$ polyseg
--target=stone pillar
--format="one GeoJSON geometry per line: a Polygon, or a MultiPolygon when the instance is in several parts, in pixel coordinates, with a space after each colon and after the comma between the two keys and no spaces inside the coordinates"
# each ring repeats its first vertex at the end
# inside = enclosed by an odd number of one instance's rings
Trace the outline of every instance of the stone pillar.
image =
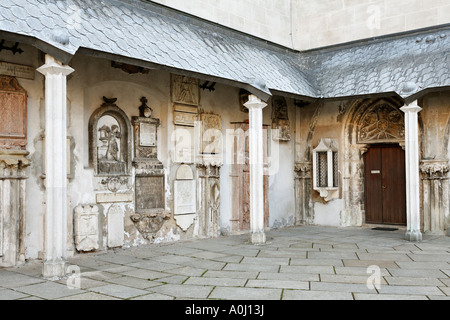
{"type": "Polygon", "coordinates": [[[312,162],[296,162],[294,170],[296,174],[295,180],[296,190],[296,206],[295,225],[309,225],[313,223],[313,217],[311,217],[310,203],[312,186],[312,162]]]}
{"type": "Polygon", "coordinates": [[[11,267],[25,262],[25,251],[24,238],[25,234],[26,188],[26,170],[31,161],[27,158],[28,152],[24,150],[4,150],[0,149],[0,267],[11,267]]]}
{"type": "Polygon", "coordinates": [[[249,95],[249,101],[243,105],[249,109],[249,148],[250,178],[250,216],[251,234],[250,241],[254,244],[264,244],[266,241],[266,237],[264,227],[264,172],[263,139],[263,109],[268,105],[253,95],[249,95]]]}
{"type": "Polygon", "coordinates": [[[422,237],[420,221],[420,187],[419,164],[419,142],[418,119],[418,114],[422,109],[418,106],[417,100],[412,103],[400,109],[405,113],[405,141],[406,163],[406,177],[407,209],[407,230],[405,238],[409,241],[421,241],[422,237]]]}
{"type": "Polygon", "coordinates": [[[64,276],[65,272],[67,233],[67,123],[67,90],[66,86],[67,78],[74,70],[68,66],[63,65],[59,62],[49,55],[46,55],[45,64],[36,70],[45,75],[45,132],[46,136],[45,143],[46,201],[45,230],[45,259],[43,271],[44,278],[55,278],[64,276]]]}
{"type": "Polygon", "coordinates": [[[423,205],[423,213],[424,219],[423,223],[424,227],[424,232],[434,234],[443,235],[448,226],[446,224],[446,214],[448,211],[448,206],[449,188],[447,175],[450,170],[449,164],[447,160],[423,160],[420,167],[422,175],[423,205]]]}

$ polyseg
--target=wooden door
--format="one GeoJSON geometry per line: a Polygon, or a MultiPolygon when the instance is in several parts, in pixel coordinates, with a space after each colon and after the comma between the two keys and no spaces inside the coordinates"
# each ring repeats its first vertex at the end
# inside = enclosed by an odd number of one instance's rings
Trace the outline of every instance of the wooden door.
{"type": "Polygon", "coordinates": [[[406,225],[406,183],[405,160],[405,153],[400,146],[391,145],[372,146],[365,155],[365,197],[366,223],[381,224],[406,225]]]}
{"type": "MultiPolygon", "coordinates": [[[[234,145],[234,161],[232,165],[231,172],[232,216],[232,225],[234,231],[250,231],[250,177],[249,154],[249,138],[248,133],[249,127],[248,123],[235,123],[235,131],[236,139],[234,145]]],[[[269,205],[268,196],[269,178],[267,174],[264,177],[264,208],[265,212],[264,217],[266,228],[269,224],[269,205]]],[[[268,172],[268,127],[264,126],[263,134],[264,136],[263,140],[265,171],[268,172]]]]}

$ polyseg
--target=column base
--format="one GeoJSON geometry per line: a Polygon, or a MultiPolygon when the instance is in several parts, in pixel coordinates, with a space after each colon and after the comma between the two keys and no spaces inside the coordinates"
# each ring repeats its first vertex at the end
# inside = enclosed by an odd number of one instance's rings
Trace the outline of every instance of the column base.
{"type": "Polygon", "coordinates": [[[52,261],[44,262],[43,269],[43,277],[47,279],[58,279],[63,277],[66,275],[65,270],[65,261],[60,260],[62,261],[52,261]]]}
{"type": "Polygon", "coordinates": [[[266,243],[266,236],[264,232],[259,232],[257,233],[251,233],[250,238],[250,242],[255,245],[262,245],[266,243]]]}
{"type": "Polygon", "coordinates": [[[405,236],[405,240],[413,242],[418,242],[422,241],[423,237],[422,238],[422,233],[420,231],[414,230],[416,231],[407,231],[405,236]]]}

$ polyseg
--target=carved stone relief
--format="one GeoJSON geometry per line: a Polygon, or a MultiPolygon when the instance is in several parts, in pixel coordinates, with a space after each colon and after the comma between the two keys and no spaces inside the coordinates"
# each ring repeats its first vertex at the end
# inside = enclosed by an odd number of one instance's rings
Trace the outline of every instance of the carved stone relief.
{"type": "Polygon", "coordinates": [[[200,97],[199,88],[199,84],[197,79],[185,76],[179,75],[172,75],[172,99],[173,103],[177,103],[191,105],[199,105],[199,95],[200,97]]]}
{"type": "Polygon", "coordinates": [[[397,108],[390,104],[381,102],[381,103],[375,105],[365,112],[359,124],[358,141],[360,143],[387,142],[396,142],[403,141],[405,137],[404,120],[403,113],[397,108]]]}
{"type": "Polygon", "coordinates": [[[19,84],[15,78],[7,76],[0,76],[0,149],[10,149],[25,150],[27,143],[27,93],[19,84]]]}
{"type": "Polygon", "coordinates": [[[273,105],[272,116],[272,136],[274,140],[285,141],[291,141],[291,127],[288,115],[288,108],[287,103],[285,98],[281,97],[274,97],[272,105],[273,105]]]}
{"type": "Polygon", "coordinates": [[[201,237],[207,237],[207,238],[219,236],[220,232],[219,222],[220,216],[220,204],[221,200],[220,187],[220,165],[216,166],[208,165],[197,165],[199,189],[200,193],[198,197],[198,235],[201,237]]]}
{"type": "Polygon", "coordinates": [[[222,154],[223,149],[222,132],[222,118],[218,115],[214,114],[200,113],[201,129],[201,154],[222,154]]]}
{"type": "Polygon", "coordinates": [[[424,232],[435,234],[445,234],[446,229],[447,227],[446,216],[449,210],[449,192],[448,173],[450,170],[449,162],[446,160],[423,160],[420,165],[420,169],[422,176],[423,208],[423,226],[424,232]]]}
{"type": "Polygon", "coordinates": [[[25,262],[25,230],[26,188],[26,181],[27,177],[26,172],[31,163],[27,157],[29,152],[21,150],[1,150],[0,153],[0,267],[11,267],[25,262]]]}
{"type": "Polygon", "coordinates": [[[4,76],[0,76],[0,267],[11,267],[25,262],[25,242],[26,190],[27,168],[30,166],[31,162],[27,157],[29,153],[25,149],[27,145],[27,93],[18,83],[14,77],[4,76]]]}
{"type": "Polygon", "coordinates": [[[99,248],[100,233],[99,224],[99,207],[96,205],[79,205],[73,210],[75,211],[74,218],[74,230],[75,244],[77,251],[82,252],[88,252],[100,249],[99,248]]]}
{"type": "Polygon", "coordinates": [[[364,164],[364,154],[368,149],[371,144],[388,143],[393,143],[404,144],[404,118],[403,114],[399,108],[403,102],[394,98],[366,99],[348,101],[346,105],[341,108],[340,115],[341,119],[345,124],[345,135],[343,147],[344,152],[343,162],[341,166],[342,170],[342,193],[344,201],[344,208],[341,214],[341,225],[346,226],[357,226],[362,225],[365,221],[364,164]]]}
{"type": "Polygon", "coordinates": [[[94,169],[96,176],[122,176],[131,174],[131,126],[126,115],[115,103],[118,99],[109,99],[104,97],[104,102],[101,107],[94,112],[90,119],[89,126],[89,135],[90,161],[94,169]]]}
{"type": "Polygon", "coordinates": [[[148,101],[144,96],[141,99],[142,104],[139,108],[141,117],[132,117],[132,123],[134,128],[135,156],[133,164],[136,169],[135,184],[135,214],[131,215],[131,220],[136,228],[145,240],[152,241],[165,222],[170,218],[170,214],[165,211],[165,182],[164,167],[158,158],[158,128],[161,123],[160,119],[152,118],[152,109],[147,105],[148,101]]]}

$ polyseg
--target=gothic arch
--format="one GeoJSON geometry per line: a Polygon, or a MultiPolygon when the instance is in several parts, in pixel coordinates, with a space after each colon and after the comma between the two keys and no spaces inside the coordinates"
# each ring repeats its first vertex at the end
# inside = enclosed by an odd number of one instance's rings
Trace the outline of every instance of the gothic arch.
{"type": "Polygon", "coordinates": [[[403,114],[400,109],[404,104],[400,98],[392,97],[385,98],[372,98],[353,100],[347,103],[343,108],[344,129],[343,132],[343,146],[344,154],[341,168],[342,172],[342,191],[344,202],[344,208],[341,214],[341,224],[345,226],[360,226],[365,222],[364,199],[364,154],[368,149],[371,144],[390,143],[397,143],[404,146],[404,121],[403,114]]]}

